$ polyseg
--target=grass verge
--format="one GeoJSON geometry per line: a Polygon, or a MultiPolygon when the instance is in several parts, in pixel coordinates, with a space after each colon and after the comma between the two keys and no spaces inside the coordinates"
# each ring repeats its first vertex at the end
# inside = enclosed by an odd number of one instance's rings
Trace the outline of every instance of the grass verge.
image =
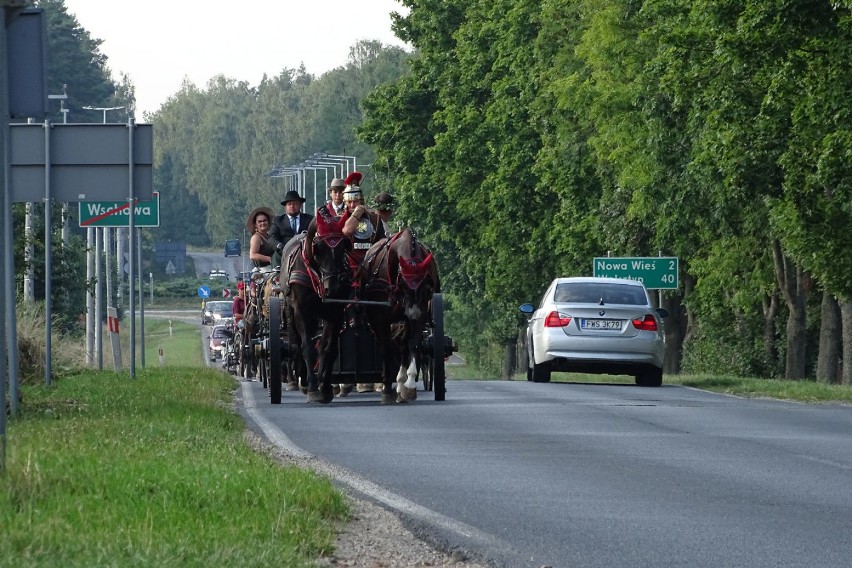
{"type": "MultiPolygon", "coordinates": [[[[664,375],[663,384],[677,384],[717,392],[752,398],[772,398],[812,403],[839,403],[852,404],[852,388],[847,385],[833,385],[807,380],[795,381],[741,377],[726,375],[664,375]]],[[[609,384],[635,384],[634,377],[623,375],[605,375],[553,372],[551,382],[567,382],[609,384]]],[[[481,370],[469,365],[453,365],[446,368],[448,379],[467,380],[498,380],[493,377],[487,377],[481,370]]],[[[526,373],[514,374],[513,380],[526,381],[526,373]]]]}
{"type": "Polygon", "coordinates": [[[26,386],[20,413],[8,423],[6,469],[0,495],[0,566],[310,566],[313,559],[332,550],[334,533],[332,524],[347,517],[345,498],[325,479],[294,467],[284,467],[254,450],[244,441],[244,422],[231,408],[234,379],[220,372],[184,367],[144,370],[133,380],[115,373],[87,372],[57,382],[53,387],[26,386]]]}

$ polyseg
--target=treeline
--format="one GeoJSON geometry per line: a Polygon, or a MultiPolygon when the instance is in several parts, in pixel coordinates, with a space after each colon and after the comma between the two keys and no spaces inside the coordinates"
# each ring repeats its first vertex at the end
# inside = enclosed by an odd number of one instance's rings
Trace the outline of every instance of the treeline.
{"type": "Polygon", "coordinates": [[[402,0],[411,12],[395,22],[398,35],[416,48],[419,55],[406,75],[366,97],[362,139],[376,147],[376,166],[391,172],[405,215],[418,220],[437,251],[450,300],[452,329],[474,360],[498,368],[502,347],[513,340],[524,323],[516,308],[523,301],[537,301],[548,282],[557,275],[589,275],[595,256],[678,256],[681,288],[663,294],[663,303],[673,315],[667,320],[668,372],[706,372],[852,383],[852,21],[849,0],[402,0]]]}
{"type": "MultiPolygon", "coordinates": [[[[356,139],[354,128],[363,121],[359,102],[377,86],[394,81],[406,71],[406,60],[412,56],[401,48],[384,46],[378,41],[361,40],[351,47],[348,62],[317,77],[303,69],[284,69],[275,77],[263,77],[258,86],[220,76],[211,79],[203,90],[187,83],[147,120],[154,124],[155,186],[162,196],[160,239],[183,240],[190,244],[222,246],[225,240],[235,238],[243,240],[246,214],[258,205],[268,206],[278,213],[283,210],[279,204],[286,191],[286,180],[268,176],[273,166],[298,164],[317,152],[355,157],[367,173],[368,187],[375,189],[383,174],[371,170],[374,153],[370,146],[356,139]]],[[[326,185],[332,178],[331,170],[314,178],[309,169],[306,181],[309,208],[313,207],[314,181],[318,183],[318,201],[324,202],[326,185]]]]}

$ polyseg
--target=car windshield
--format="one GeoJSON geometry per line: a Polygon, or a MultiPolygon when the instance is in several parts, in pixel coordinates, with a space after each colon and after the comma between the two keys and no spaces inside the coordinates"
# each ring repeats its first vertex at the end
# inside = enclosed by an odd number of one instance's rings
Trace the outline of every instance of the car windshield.
{"type": "Polygon", "coordinates": [[[207,309],[213,314],[217,314],[223,317],[233,317],[232,306],[232,302],[209,302],[207,305],[207,309]]]}
{"type": "Polygon", "coordinates": [[[554,302],[561,303],[580,303],[642,305],[647,305],[647,300],[645,292],[641,287],[623,284],[614,284],[591,282],[568,282],[557,285],[554,295],[554,302]]]}
{"type": "Polygon", "coordinates": [[[229,332],[226,327],[217,327],[213,329],[212,336],[214,338],[219,338],[223,339],[232,336],[229,332]]]}

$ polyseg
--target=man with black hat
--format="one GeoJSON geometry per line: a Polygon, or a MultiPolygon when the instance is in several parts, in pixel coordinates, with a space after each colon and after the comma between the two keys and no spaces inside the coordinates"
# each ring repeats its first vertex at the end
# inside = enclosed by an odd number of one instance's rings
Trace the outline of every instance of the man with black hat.
{"type": "Polygon", "coordinates": [[[302,204],[306,201],[296,190],[291,190],[286,193],[281,205],[285,206],[285,214],[275,217],[269,235],[269,240],[276,249],[277,264],[280,264],[280,256],[286,243],[297,234],[306,231],[314,216],[301,212],[302,204]]]}

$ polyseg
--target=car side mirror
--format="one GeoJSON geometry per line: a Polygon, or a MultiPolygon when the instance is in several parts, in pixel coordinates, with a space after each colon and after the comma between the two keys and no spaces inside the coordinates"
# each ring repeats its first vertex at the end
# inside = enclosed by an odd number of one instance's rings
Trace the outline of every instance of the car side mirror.
{"type": "Polygon", "coordinates": [[[657,308],[656,310],[658,314],[661,318],[666,318],[670,315],[669,314],[668,310],[664,308],[657,308]]]}
{"type": "Polygon", "coordinates": [[[518,310],[527,315],[530,315],[534,313],[535,309],[535,307],[530,303],[524,303],[526,304],[522,304],[519,308],[520,309],[518,310]]]}

